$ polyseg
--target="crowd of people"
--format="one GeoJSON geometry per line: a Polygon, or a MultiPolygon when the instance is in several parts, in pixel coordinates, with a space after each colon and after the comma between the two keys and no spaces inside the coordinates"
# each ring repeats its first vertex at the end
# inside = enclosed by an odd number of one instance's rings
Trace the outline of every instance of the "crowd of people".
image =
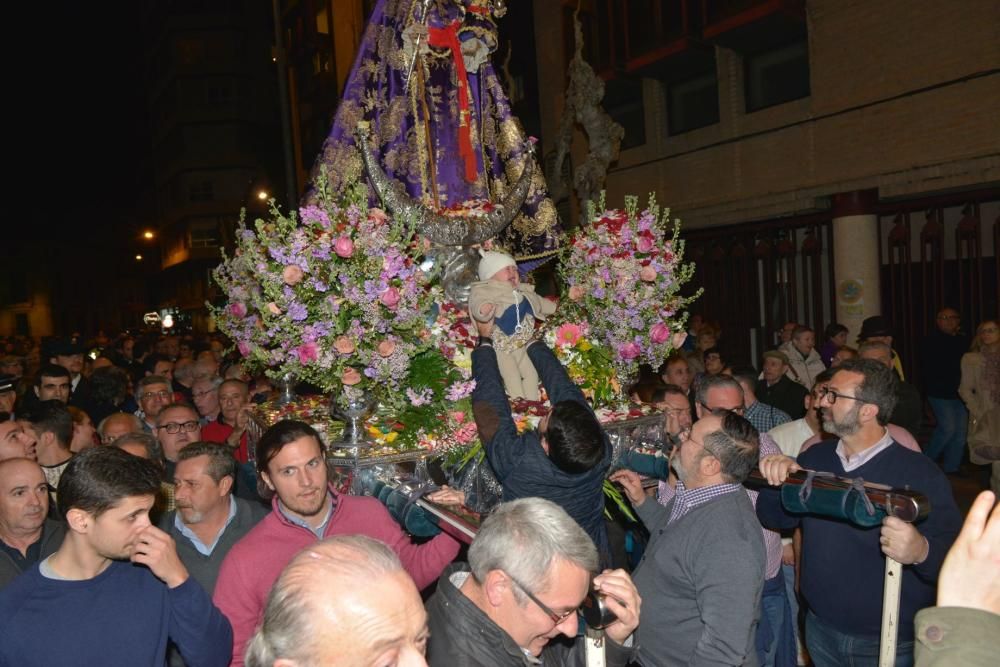
{"type": "MultiPolygon", "coordinates": [[[[1000,335],[995,320],[979,324],[971,348],[952,309],[942,309],[921,353],[922,392],[905,381],[885,318],[866,319],[857,349],[847,347],[846,328],[831,324],[820,347],[811,328],[790,322],[756,369],[724,354],[720,327],[695,320],[689,344],[631,392],[664,414],[664,473],[651,481],[627,467],[612,471],[612,444],[579,389],[544,343],[532,340],[525,351],[553,407],[536,431],[517,432],[493,344],[493,320],[473,322],[479,336],[473,355],[473,409],[488,462],[504,490],[467,549],[445,531],[425,540],[412,537],[376,497],[340,494],[331,483],[323,438],[307,423],[282,419],[252,442],[247,434],[251,405],[273,395],[266,378],[247,376],[222,339],[170,335],[45,341],[8,339],[0,369],[0,665],[118,664],[223,665],[587,665],[598,652],[607,665],[879,665],[885,559],[903,564],[895,665],[986,665],[996,658],[1000,633],[1000,515],[993,492],[982,493],[963,524],[947,475],[958,470],[967,447],[973,464],[992,463],[997,483],[1000,335]],[[801,469],[917,490],[930,500],[931,513],[916,524],[891,516],[867,530],[837,517],[788,510],[779,486],[801,469]],[[624,534],[603,517],[608,472],[638,517],[624,534]],[[743,485],[756,467],[762,480],[757,491],[743,485]],[[936,423],[929,440],[920,431],[931,413],[936,423]]],[[[440,504],[464,504],[463,493],[444,486],[429,497],[440,504]]]]}

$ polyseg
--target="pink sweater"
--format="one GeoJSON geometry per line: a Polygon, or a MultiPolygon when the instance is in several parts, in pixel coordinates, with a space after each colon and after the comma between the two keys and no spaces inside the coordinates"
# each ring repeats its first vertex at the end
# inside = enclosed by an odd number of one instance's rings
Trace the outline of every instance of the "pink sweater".
{"type": "MultiPolygon", "coordinates": [[[[278,509],[275,497],[272,512],[259,523],[231,549],[222,564],[213,597],[214,603],[232,623],[234,644],[231,666],[242,666],[245,647],[261,621],[268,594],[283,569],[298,552],[318,541],[311,531],[288,521],[278,509]]],[[[443,570],[457,555],[460,543],[443,533],[423,545],[415,545],[378,500],[370,497],[341,495],[334,492],[337,504],[323,536],[362,534],[382,541],[396,552],[406,570],[413,578],[418,588],[422,589],[438,579],[443,570]]]]}

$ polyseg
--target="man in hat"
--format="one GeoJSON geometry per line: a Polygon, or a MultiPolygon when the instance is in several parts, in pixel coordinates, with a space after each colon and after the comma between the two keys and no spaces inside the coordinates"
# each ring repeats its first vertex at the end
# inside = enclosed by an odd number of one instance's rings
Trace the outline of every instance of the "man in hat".
{"type": "Polygon", "coordinates": [[[892,330],[888,320],[882,316],[872,316],[863,321],[861,330],[858,336],[858,343],[873,342],[880,342],[889,346],[892,353],[892,366],[901,381],[906,379],[902,368],[901,361],[897,353],[892,348],[893,337],[892,330]]]}
{"type": "Polygon", "coordinates": [[[17,399],[16,388],[16,379],[13,375],[0,375],[0,412],[10,413],[14,413],[14,407],[17,399]]]}
{"type": "Polygon", "coordinates": [[[763,370],[760,378],[757,383],[756,398],[762,403],[779,409],[794,419],[801,419],[805,413],[804,400],[809,391],[804,386],[788,378],[789,361],[785,353],[775,350],[764,352],[763,359],[763,370]]]}

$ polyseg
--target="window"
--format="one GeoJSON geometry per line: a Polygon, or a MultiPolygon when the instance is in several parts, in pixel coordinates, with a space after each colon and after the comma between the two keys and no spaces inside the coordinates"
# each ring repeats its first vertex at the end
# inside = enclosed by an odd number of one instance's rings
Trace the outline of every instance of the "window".
{"type": "Polygon", "coordinates": [[[601,103],[604,108],[611,117],[624,128],[625,133],[621,145],[622,150],[640,146],[646,143],[643,89],[643,84],[641,80],[614,79],[607,82],[605,88],[605,96],[601,103]]]}
{"type": "Polygon", "coordinates": [[[203,181],[189,184],[189,200],[192,202],[205,202],[214,200],[214,190],[212,181],[203,181]]]}
{"type": "Polygon", "coordinates": [[[317,0],[317,7],[315,11],[316,21],[316,30],[317,34],[326,35],[330,35],[330,30],[328,0],[317,0]]]}
{"type": "Polygon", "coordinates": [[[192,221],[189,228],[190,248],[214,248],[219,246],[219,225],[217,219],[202,219],[192,221]]]}
{"type": "Polygon", "coordinates": [[[810,96],[810,78],[807,40],[801,39],[781,47],[746,56],[744,81],[746,109],[747,113],[810,96]]]}
{"type": "Polygon", "coordinates": [[[720,119],[717,75],[714,66],[710,71],[686,80],[668,84],[668,134],[675,135],[718,123],[720,119]]]}

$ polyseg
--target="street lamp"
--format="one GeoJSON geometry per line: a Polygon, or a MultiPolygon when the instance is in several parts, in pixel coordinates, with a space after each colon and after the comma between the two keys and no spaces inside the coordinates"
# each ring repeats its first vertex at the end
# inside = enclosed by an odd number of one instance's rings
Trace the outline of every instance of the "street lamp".
{"type": "Polygon", "coordinates": [[[138,261],[142,261],[143,257],[141,254],[136,254],[135,256],[135,260],[138,261]]]}
{"type": "Polygon", "coordinates": [[[153,231],[147,230],[143,232],[143,238],[147,240],[151,240],[154,239],[155,235],[153,231]]]}
{"type": "Polygon", "coordinates": [[[257,196],[258,200],[262,201],[266,201],[269,197],[269,193],[265,190],[262,190],[258,191],[257,196]]]}

